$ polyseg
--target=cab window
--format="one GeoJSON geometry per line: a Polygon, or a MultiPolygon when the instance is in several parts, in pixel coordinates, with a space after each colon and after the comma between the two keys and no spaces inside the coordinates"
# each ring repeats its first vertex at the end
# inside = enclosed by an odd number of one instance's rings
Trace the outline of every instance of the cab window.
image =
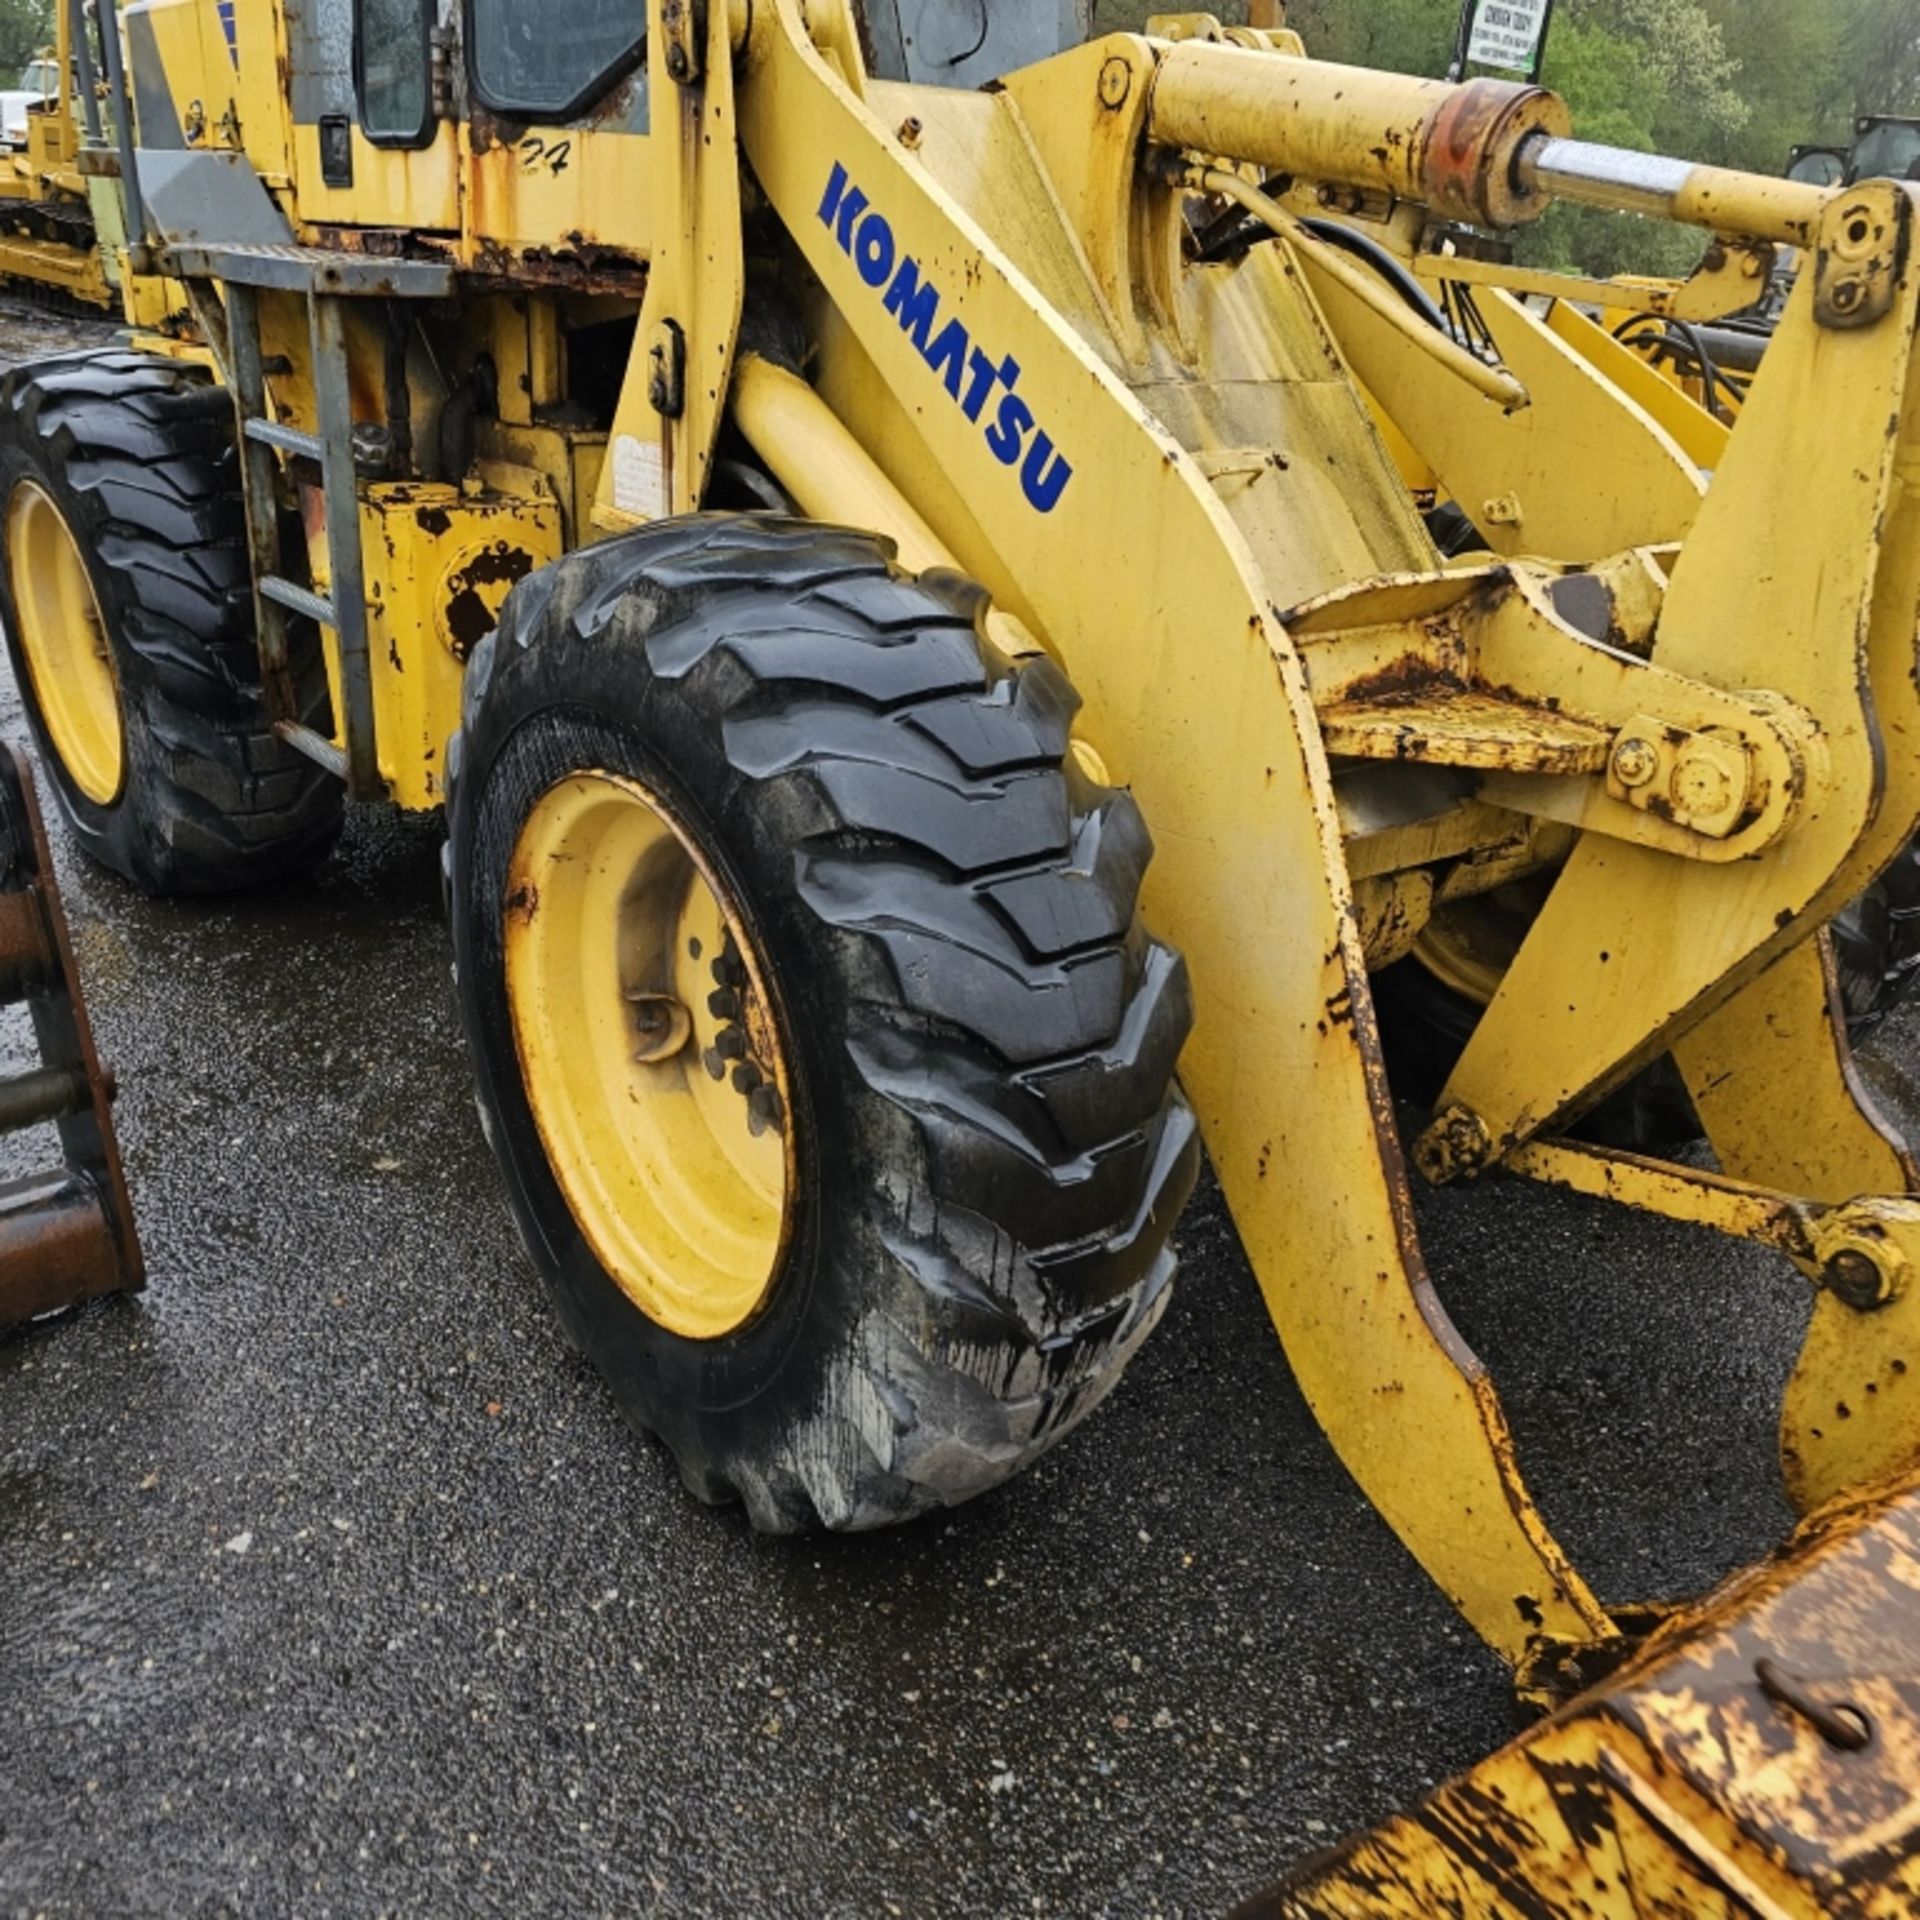
{"type": "Polygon", "coordinates": [[[561,120],[586,107],[639,63],[646,46],[646,9],[630,0],[569,0],[557,6],[550,0],[469,0],[468,43],[475,94],[491,109],[525,118],[561,120]]]}
{"type": "Polygon", "coordinates": [[[1920,178],[1920,122],[1884,122],[1872,128],[1859,141],[1855,149],[1851,171],[1853,180],[1874,179],[1908,180],[1920,178]]]}
{"type": "Polygon", "coordinates": [[[355,73],[362,128],[375,144],[410,146],[425,145],[433,130],[430,31],[437,0],[356,0],[355,73]]]}

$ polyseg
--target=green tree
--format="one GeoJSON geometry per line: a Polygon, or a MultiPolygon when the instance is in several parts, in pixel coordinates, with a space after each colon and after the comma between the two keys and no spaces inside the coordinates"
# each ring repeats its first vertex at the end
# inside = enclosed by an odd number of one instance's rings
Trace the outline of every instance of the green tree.
{"type": "Polygon", "coordinates": [[[1911,0],[1841,0],[1843,19],[1840,54],[1843,71],[1851,90],[1852,112],[1909,115],[1920,114],[1920,11],[1911,0]]]}
{"type": "Polygon", "coordinates": [[[16,83],[20,70],[54,39],[54,0],[0,0],[0,83],[10,87],[16,83]]]}

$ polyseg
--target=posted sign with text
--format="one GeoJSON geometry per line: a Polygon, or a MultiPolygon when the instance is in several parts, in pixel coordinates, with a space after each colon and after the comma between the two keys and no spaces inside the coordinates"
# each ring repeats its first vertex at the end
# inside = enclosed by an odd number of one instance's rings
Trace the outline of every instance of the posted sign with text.
{"type": "Polygon", "coordinates": [[[1552,0],[1481,0],[1475,12],[1467,53],[1467,61],[1533,76],[1537,72],[1540,48],[1552,0]]]}

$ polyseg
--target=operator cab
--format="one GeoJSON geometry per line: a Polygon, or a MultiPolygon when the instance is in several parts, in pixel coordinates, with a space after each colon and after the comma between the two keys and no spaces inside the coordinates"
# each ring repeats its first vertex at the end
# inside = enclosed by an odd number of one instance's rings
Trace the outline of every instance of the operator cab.
{"type": "MultiPolygon", "coordinates": [[[[644,62],[646,41],[645,14],[629,0],[570,0],[563,9],[534,0],[467,0],[463,23],[468,81],[475,100],[489,111],[518,120],[565,123],[590,111],[644,62]]],[[[870,68],[877,78],[971,90],[1084,42],[1091,29],[1092,0],[869,0],[862,14],[870,68]]],[[[427,145],[432,136],[433,31],[440,11],[438,0],[356,0],[354,66],[361,128],[377,145],[427,145]]]]}
{"type": "Polygon", "coordinates": [[[1920,119],[1910,118],[1876,117],[1859,121],[1846,184],[1851,185],[1863,179],[1920,180],[1920,119]]]}
{"type": "Polygon", "coordinates": [[[1793,149],[1785,176],[1794,182],[1824,188],[1849,187],[1867,179],[1920,180],[1920,119],[1888,116],[1867,116],[1856,122],[1856,140],[1851,149],[1807,145],[1793,149]]]}
{"type": "Polygon", "coordinates": [[[967,89],[976,88],[1084,42],[1090,33],[1093,0],[869,0],[865,13],[871,70],[878,78],[967,89]]]}

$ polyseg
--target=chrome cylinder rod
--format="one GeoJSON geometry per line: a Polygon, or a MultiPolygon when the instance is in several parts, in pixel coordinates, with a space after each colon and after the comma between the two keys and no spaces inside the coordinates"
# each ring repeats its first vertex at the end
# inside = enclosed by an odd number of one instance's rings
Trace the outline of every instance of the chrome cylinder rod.
{"type": "Polygon", "coordinates": [[[1803,184],[1564,138],[1536,136],[1522,143],[1515,160],[1517,184],[1530,194],[1705,227],[1721,233],[1799,246],[1812,244],[1831,191],[1803,184]]]}

